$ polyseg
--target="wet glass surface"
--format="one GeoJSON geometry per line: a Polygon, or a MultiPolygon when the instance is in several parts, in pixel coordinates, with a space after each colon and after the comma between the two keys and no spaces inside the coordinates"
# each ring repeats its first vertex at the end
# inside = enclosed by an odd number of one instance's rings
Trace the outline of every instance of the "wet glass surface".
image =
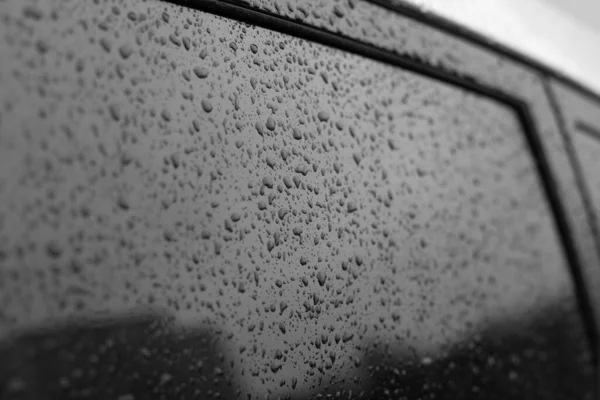
{"type": "Polygon", "coordinates": [[[0,107],[0,360],[2,398],[169,398],[178,397],[303,398],[325,396],[344,398],[589,398],[594,377],[568,271],[541,186],[516,114],[499,103],[406,71],[320,45],[162,2],[87,2],[51,1],[41,4],[13,0],[0,4],[0,107]]]}

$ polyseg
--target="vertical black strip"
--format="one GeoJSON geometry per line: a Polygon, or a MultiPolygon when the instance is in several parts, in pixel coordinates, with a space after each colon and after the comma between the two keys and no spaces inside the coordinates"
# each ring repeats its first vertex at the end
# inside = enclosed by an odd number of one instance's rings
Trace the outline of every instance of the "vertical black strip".
{"type": "MultiPolygon", "coordinates": [[[[598,365],[598,333],[595,315],[591,301],[591,297],[587,288],[580,256],[575,245],[574,236],[567,217],[567,213],[560,195],[557,189],[558,185],[555,179],[541,140],[527,105],[523,104],[516,109],[520,120],[524,123],[525,135],[538,171],[547,198],[553,214],[556,226],[570,270],[574,285],[576,298],[582,316],[584,328],[592,351],[592,362],[597,371],[598,365]]],[[[547,86],[546,79],[543,86],[547,86]]]]}
{"type": "MultiPolygon", "coordinates": [[[[581,194],[585,211],[589,217],[590,228],[594,237],[595,249],[600,258],[600,233],[598,230],[596,211],[593,204],[588,186],[584,176],[583,168],[577,156],[576,150],[567,126],[565,118],[561,108],[558,103],[558,98],[552,86],[550,77],[546,76],[544,80],[544,88],[549,101],[557,121],[568,154],[567,155],[575,173],[576,184],[581,194]]],[[[595,363],[598,367],[598,356],[599,348],[597,327],[594,323],[593,341],[592,343],[596,356],[595,363]]],[[[595,316],[590,305],[587,311],[592,315],[589,317],[595,320],[595,316]]],[[[575,278],[582,280],[583,290],[586,287],[584,277],[580,276],[575,278]]],[[[600,375],[598,381],[598,393],[600,396],[600,375]]],[[[592,304],[588,294],[587,303],[592,304]]]]}

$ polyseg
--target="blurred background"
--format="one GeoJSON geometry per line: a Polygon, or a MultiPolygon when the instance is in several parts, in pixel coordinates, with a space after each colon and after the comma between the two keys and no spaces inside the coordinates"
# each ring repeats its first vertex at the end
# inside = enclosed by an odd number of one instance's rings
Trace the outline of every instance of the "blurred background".
{"type": "Polygon", "coordinates": [[[600,1],[596,0],[482,0],[475,2],[471,0],[412,0],[411,3],[457,22],[530,56],[573,78],[600,93],[600,28],[600,1]]]}

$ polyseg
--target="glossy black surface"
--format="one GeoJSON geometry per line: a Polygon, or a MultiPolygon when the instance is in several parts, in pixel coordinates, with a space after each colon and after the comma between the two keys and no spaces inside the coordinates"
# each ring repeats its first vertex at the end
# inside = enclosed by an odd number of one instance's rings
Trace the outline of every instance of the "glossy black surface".
{"type": "Polygon", "coordinates": [[[594,383],[591,352],[585,336],[569,271],[534,161],[516,111],[499,102],[431,78],[331,48],[200,12],[160,2],[90,3],[54,1],[45,6],[10,2],[0,5],[3,24],[0,50],[8,61],[0,65],[2,112],[0,126],[1,279],[2,395],[9,398],[160,398],[187,397],[300,398],[326,396],[342,398],[591,398],[594,383]]]}

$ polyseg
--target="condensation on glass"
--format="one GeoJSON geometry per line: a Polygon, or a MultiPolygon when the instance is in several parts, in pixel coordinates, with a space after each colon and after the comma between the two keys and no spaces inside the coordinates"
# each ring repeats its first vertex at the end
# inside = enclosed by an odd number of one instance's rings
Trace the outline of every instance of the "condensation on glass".
{"type": "Polygon", "coordinates": [[[28,1],[7,0],[0,4],[0,382],[7,398],[223,398],[409,398],[472,397],[589,398],[594,377],[566,262],[521,126],[514,112],[501,104],[440,82],[334,49],[166,3],[136,0],[128,2],[28,1]]]}

